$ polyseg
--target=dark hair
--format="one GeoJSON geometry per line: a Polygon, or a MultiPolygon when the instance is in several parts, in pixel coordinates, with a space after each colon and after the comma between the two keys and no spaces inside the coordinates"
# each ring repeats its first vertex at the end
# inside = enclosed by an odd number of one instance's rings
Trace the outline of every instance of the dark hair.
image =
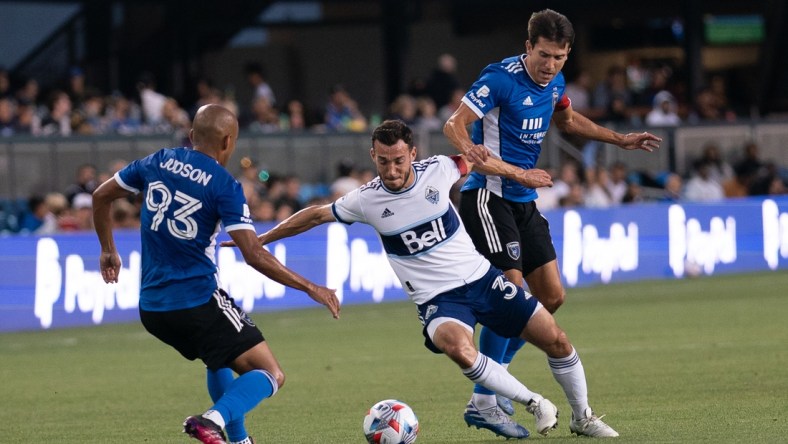
{"type": "Polygon", "coordinates": [[[404,141],[410,149],[413,145],[413,134],[411,129],[401,120],[386,120],[374,129],[372,136],[372,142],[377,141],[387,146],[391,146],[395,144],[400,140],[404,141]]]}
{"type": "Polygon", "coordinates": [[[528,38],[532,45],[536,45],[537,41],[541,37],[561,45],[567,45],[571,48],[574,42],[575,34],[572,24],[567,17],[551,9],[545,9],[531,15],[528,24],[528,38]]]}

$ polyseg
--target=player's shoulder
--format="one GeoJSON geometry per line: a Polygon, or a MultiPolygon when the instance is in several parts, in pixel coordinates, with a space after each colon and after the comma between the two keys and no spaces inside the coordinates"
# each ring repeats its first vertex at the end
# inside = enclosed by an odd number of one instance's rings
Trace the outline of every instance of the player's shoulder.
{"type": "Polygon", "coordinates": [[[490,73],[497,73],[501,75],[510,76],[518,75],[524,71],[525,67],[523,63],[522,55],[515,55],[503,59],[503,60],[489,64],[484,70],[490,73]]]}

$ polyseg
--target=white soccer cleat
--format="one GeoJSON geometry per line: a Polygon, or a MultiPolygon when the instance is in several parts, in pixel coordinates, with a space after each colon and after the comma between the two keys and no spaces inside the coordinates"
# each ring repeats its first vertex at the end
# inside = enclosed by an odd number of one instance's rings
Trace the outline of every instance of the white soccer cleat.
{"type": "Polygon", "coordinates": [[[573,413],[570,425],[570,431],[578,436],[583,435],[591,437],[618,437],[619,435],[616,431],[602,421],[603,416],[597,417],[589,407],[584,410],[585,418],[576,419],[573,413]]]}
{"type": "Polygon", "coordinates": [[[536,424],[536,429],[539,434],[546,436],[551,430],[556,428],[558,423],[558,409],[552,402],[545,398],[537,400],[532,399],[526,406],[526,410],[535,416],[536,424]]]}

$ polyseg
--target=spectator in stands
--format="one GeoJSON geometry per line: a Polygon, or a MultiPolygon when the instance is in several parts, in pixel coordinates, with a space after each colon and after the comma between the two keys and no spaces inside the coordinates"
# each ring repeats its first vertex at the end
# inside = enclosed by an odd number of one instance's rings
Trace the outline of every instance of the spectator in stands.
{"type": "Polygon", "coordinates": [[[107,117],[108,115],[108,129],[112,132],[123,135],[131,135],[140,132],[142,126],[141,115],[141,110],[130,100],[120,94],[116,93],[111,96],[108,102],[107,117]]]}
{"type": "Polygon", "coordinates": [[[667,173],[661,180],[664,184],[664,192],[662,196],[659,200],[663,202],[678,202],[682,200],[683,181],[680,175],[673,173],[667,173]]]}
{"type": "Polygon", "coordinates": [[[163,110],[167,97],[156,91],[156,86],[155,79],[152,73],[144,71],[141,75],[137,84],[137,88],[139,92],[141,106],[144,123],[150,126],[157,126],[163,119],[163,110]]]}
{"type": "Polygon", "coordinates": [[[67,187],[64,193],[69,203],[73,208],[75,196],[82,193],[91,195],[98,185],[97,180],[97,170],[95,166],[91,164],[83,164],[78,167],[76,173],[75,182],[67,187]]]}
{"type": "Polygon", "coordinates": [[[254,99],[252,110],[252,118],[247,127],[248,130],[255,133],[274,133],[280,131],[280,118],[278,112],[271,105],[267,98],[261,96],[254,99]]]}
{"type": "Polygon", "coordinates": [[[25,101],[19,101],[16,106],[16,112],[14,128],[15,134],[26,135],[33,135],[33,124],[36,119],[36,109],[35,105],[25,101]]]}
{"type": "Polygon", "coordinates": [[[12,97],[10,77],[8,72],[6,68],[0,66],[0,98],[10,98],[12,97]]]}
{"type": "Polygon", "coordinates": [[[111,217],[113,229],[140,229],[140,221],[138,209],[126,199],[118,199],[112,202],[111,217]]]}
{"type": "Polygon", "coordinates": [[[85,80],[85,73],[80,67],[74,66],[69,70],[68,83],[66,89],[66,91],[72,103],[72,106],[76,109],[80,107],[86,98],[88,93],[85,80]]]}
{"type": "Polygon", "coordinates": [[[687,201],[700,202],[716,201],[724,199],[725,195],[721,184],[712,179],[710,175],[710,165],[706,162],[702,160],[697,160],[694,164],[694,174],[687,182],[684,191],[684,196],[687,201]]]}
{"type": "Polygon", "coordinates": [[[72,205],[73,215],[76,222],[76,231],[84,231],[93,229],[92,195],[88,193],[80,193],[75,196],[74,197],[72,205]]]}
{"type": "Polygon", "coordinates": [[[441,131],[445,121],[440,119],[437,115],[437,109],[435,103],[431,98],[425,96],[416,98],[416,105],[418,111],[415,126],[415,128],[430,131],[441,131]]]}
{"type": "Polygon", "coordinates": [[[452,54],[441,54],[437,60],[437,65],[428,78],[426,84],[426,93],[435,103],[437,108],[439,109],[451,101],[452,92],[461,86],[457,77],[457,60],[452,54]]]}
{"type": "Polygon", "coordinates": [[[753,183],[756,171],[748,168],[746,164],[739,163],[734,168],[734,176],[722,182],[722,186],[725,197],[730,198],[748,197],[750,185],[753,183]]]}
{"type": "Polygon", "coordinates": [[[711,179],[721,184],[734,177],[733,169],[729,163],[722,159],[718,146],[713,142],[709,142],[704,146],[701,160],[707,163],[709,167],[709,174],[711,179]]]}
{"type": "Polygon", "coordinates": [[[91,135],[104,134],[108,132],[109,124],[106,114],[106,108],[104,98],[95,90],[89,89],[84,95],[80,106],[72,114],[72,127],[75,133],[83,135],[91,135]]]}
{"type": "Polygon", "coordinates": [[[246,64],[244,70],[248,84],[253,88],[253,96],[252,101],[253,105],[257,98],[265,98],[272,107],[276,106],[276,98],[272,89],[265,79],[265,71],[261,63],[251,62],[246,64]]]}
{"type": "Polygon", "coordinates": [[[55,135],[64,136],[69,136],[71,133],[71,121],[72,105],[69,97],[64,91],[55,90],[50,95],[48,103],[48,114],[41,118],[37,126],[34,120],[33,127],[34,135],[43,136],[51,136],[55,135]]]}
{"type": "Polygon", "coordinates": [[[743,148],[744,153],[742,158],[735,165],[755,176],[762,174],[762,170],[764,166],[764,163],[760,157],[758,144],[752,141],[745,144],[743,148]]]}
{"type": "Polygon", "coordinates": [[[332,202],[350,192],[364,184],[358,177],[358,171],[353,160],[349,158],[343,158],[337,165],[337,176],[331,184],[330,189],[331,194],[330,199],[332,202]]]}
{"type": "Polygon", "coordinates": [[[20,233],[26,233],[44,235],[54,234],[58,228],[56,217],[50,210],[43,196],[34,195],[28,201],[28,210],[24,215],[20,223],[20,233]]]}
{"type": "Polygon", "coordinates": [[[287,123],[287,129],[291,131],[297,132],[305,130],[314,124],[313,120],[309,117],[304,105],[299,99],[293,99],[288,101],[284,116],[285,120],[287,123]]]}
{"type": "Polygon", "coordinates": [[[253,220],[259,222],[272,222],[276,220],[276,208],[274,202],[270,199],[266,197],[263,197],[256,200],[254,204],[249,204],[253,220]]]}
{"type": "MultiPolygon", "coordinates": [[[[31,104],[34,108],[37,107],[40,91],[38,82],[33,78],[29,78],[24,82],[22,87],[17,90],[16,97],[18,103],[26,103],[31,104]]],[[[39,110],[35,108],[35,114],[39,114],[39,110]]]]}
{"type": "Polygon", "coordinates": [[[632,94],[627,85],[627,78],[624,70],[621,66],[614,65],[609,68],[605,80],[598,85],[595,89],[592,98],[592,102],[593,106],[604,111],[600,117],[601,120],[608,121],[624,121],[628,120],[626,112],[633,102],[632,94]]]}
{"type": "Polygon", "coordinates": [[[294,213],[303,208],[303,205],[300,198],[301,188],[301,181],[296,175],[288,174],[281,178],[281,184],[282,186],[281,193],[276,200],[275,204],[278,212],[282,206],[288,206],[290,209],[290,214],[294,213]]]}
{"type": "Polygon", "coordinates": [[[760,170],[760,174],[754,178],[749,188],[749,194],[753,196],[768,195],[778,195],[785,194],[786,187],[780,173],[779,168],[775,163],[770,161],[771,162],[766,162],[760,170]]]}
{"type": "Polygon", "coordinates": [[[241,185],[246,202],[252,207],[266,195],[266,186],[264,180],[268,180],[268,172],[262,173],[257,161],[248,157],[244,157],[240,159],[241,174],[237,179],[241,185]]]}
{"type": "Polygon", "coordinates": [[[629,189],[628,180],[627,182],[628,169],[625,163],[619,161],[612,164],[609,169],[609,179],[606,185],[606,188],[613,204],[618,204],[623,203],[625,195],[629,189]]]}
{"type": "Polygon", "coordinates": [[[337,84],[332,86],[329,92],[329,99],[326,107],[325,120],[324,120],[326,127],[329,131],[342,132],[346,131],[361,132],[365,131],[367,127],[367,120],[359,110],[356,102],[350,95],[343,85],[337,84]]]}
{"type": "Polygon", "coordinates": [[[591,76],[586,70],[581,70],[572,81],[566,84],[565,93],[571,101],[573,109],[578,112],[593,120],[597,119],[600,113],[592,111],[591,92],[592,83],[591,76]]]}
{"type": "Polygon", "coordinates": [[[614,203],[607,188],[609,181],[608,173],[607,169],[599,165],[591,168],[586,168],[585,172],[586,178],[586,185],[583,196],[583,203],[586,207],[593,208],[605,208],[609,207],[614,203]]]}
{"type": "Polygon", "coordinates": [[[162,118],[158,124],[154,127],[154,132],[162,134],[171,134],[175,139],[179,140],[181,146],[189,146],[188,135],[191,126],[191,122],[187,111],[180,107],[177,101],[173,98],[167,97],[164,102],[162,109],[162,118]]]}
{"type": "Polygon", "coordinates": [[[15,104],[9,96],[0,96],[0,137],[9,137],[15,134],[16,130],[15,111],[16,107],[15,104]]]}
{"type": "Polygon", "coordinates": [[[385,119],[400,120],[404,122],[409,126],[413,126],[416,124],[418,108],[417,108],[416,99],[408,94],[402,94],[395,98],[395,99],[389,107],[389,111],[385,119]]]}
{"type": "Polygon", "coordinates": [[[694,106],[689,118],[690,123],[695,124],[705,122],[732,122],[736,120],[736,116],[733,112],[725,107],[718,94],[716,94],[709,88],[703,88],[695,95],[694,106]]]}
{"type": "Polygon", "coordinates": [[[458,88],[453,90],[448,103],[442,106],[438,107],[438,116],[441,121],[446,122],[456,111],[460,106],[462,99],[465,94],[465,90],[462,88],[458,88]]]}
{"type": "Polygon", "coordinates": [[[657,93],[653,99],[653,106],[646,116],[645,122],[647,126],[664,127],[673,127],[681,125],[681,119],[677,112],[678,108],[675,98],[669,91],[664,90],[657,93]]]}

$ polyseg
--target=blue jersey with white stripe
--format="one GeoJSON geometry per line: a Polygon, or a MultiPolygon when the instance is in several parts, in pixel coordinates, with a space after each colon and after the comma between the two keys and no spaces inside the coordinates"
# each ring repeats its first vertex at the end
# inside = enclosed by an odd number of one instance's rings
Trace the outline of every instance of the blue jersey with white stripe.
{"type": "Polygon", "coordinates": [[[140,308],[151,311],[165,311],[195,307],[206,302],[219,286],[215,256],[215,239],[222,223],[228,232],[239,229],[254,229],[241,186],[215,159],[203,153],[187,148],[161,149],[146,158],[134,161],[115,175],[115,180],[128,191],[144,193],[141,214],[141,237],[142,251],[140,308]]]}
{"type": "MultiPolygon", "coordinates": [[[[547,132],[554,109],[564,96],[565,84],[563,74],[559,72],[548,85],[539,85],[528,75],[525,64],[525,54],[507,58],[500,62],[488,65],[462,100],[480,119],[473,124],[471,140],[476,144],[483,144],[497,157],[508,163],[527,169],[535,168],[541,149],[541,144],[547,132]]],[[[506,199],[517,202],[528,202],[536,199],[537,195],[535,190],[521,185],[514,181],[496,176],[487,176],[473,171],[463,186],[463,190],[485,188],[506,199]]]]}

